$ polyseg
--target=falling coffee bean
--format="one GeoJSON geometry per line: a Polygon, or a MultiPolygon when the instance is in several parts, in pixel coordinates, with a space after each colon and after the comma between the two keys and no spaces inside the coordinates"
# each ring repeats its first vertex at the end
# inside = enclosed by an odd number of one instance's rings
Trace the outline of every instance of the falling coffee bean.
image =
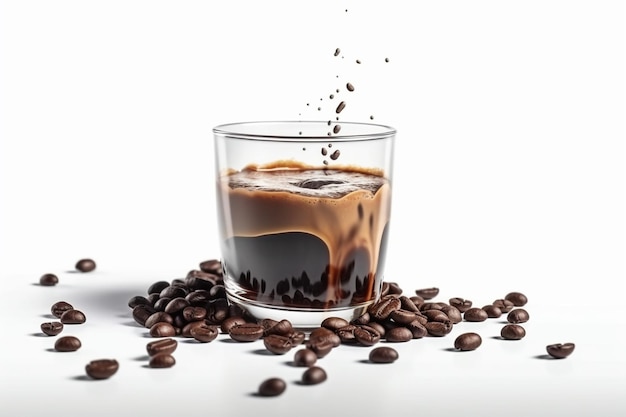
{"type": "Polygon", "coordinates": [[[96,267],[96,264],[94,260],[87,258],[83,258],[85,259],[80,259],[76,264],[75,266],[76,270],[77,270],[84,273],[93,271],[96,267]]]}
{"type": "Polygon", "coordinates": [[[395,361],[399,358],[398,352],[394,349],[390,347],[378,347],[371,350],[369,354],[369,361],[375,363],[391,363],[395,361]]]}
{"type": "Polygon", "coordinates": [[[39,284],[42,286],[53,286],[57,284],[58,284],[59,280],[57,276],[53,274],[49,273],[42,275],[39,280],[39,284]]]}
{"type": "Polygon", "coordinates": [[[305,371],[302,376],[302,383],[306,385],[314,385],[323,382],[327,379],[327,375],[324,369],[320,367],[316,366],[312,366],[305,371]]]}
{"type": "Polygon", "coordinates": [[[45,334],[49,336],[54,336],[58,335],[62,331],[64,327],[63,323],[59,322],[48,322],[40,324],[41,331],[45,334]]]}
{"type": "Polygon", "coordinates": [[[78,350],[82,346],[81,342],[77,337],[71,336],[65,336],[56,340],[54,347],[56,351],[63,352],[72,352],[78,350]]]}
{"type": "Polygon", "coordinates": [[[464,333],[458,336],[455,340],[454,345],[455,349],[462,351],[469,351],[477,349],[482,343],[482,339],[480,335],[472,332],[467,332],[469,333],[464,333]]]}
{"type": "Polygon", "coordinates": [[[92,361],[86,365],[85,369],[88,376],[94,379],[100,380],[109,378],[117,372],[119,367],[119,363],[114,359],[99,359],[92,361]]]}
{"type": "Polygon", "coordinates": [[[267,379],[261,383],[258,389],[258,394],[262,396],[269,397],[277,396],[283,393],[286,389],[287,384],[283,379],[274,377],[267,379]]]}
{"type": "Polygon", "coordinates": [[[559,343],[557,344],[553,344],[546,346],[546,350],[548,354],[554,358],[558,359],[562,359],[567,357],[574,351],[575,347],[575,343],[565,343],[563,344],[559,343]]]}

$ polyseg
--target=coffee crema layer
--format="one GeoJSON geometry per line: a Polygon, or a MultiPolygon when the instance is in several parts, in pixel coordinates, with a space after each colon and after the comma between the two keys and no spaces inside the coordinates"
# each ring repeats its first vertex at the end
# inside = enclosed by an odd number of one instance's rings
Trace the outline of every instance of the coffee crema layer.
{"type": "Polygon", "coordinates": [[[251,167],[237,172],[230,172],[220,177],[218,187],[218,209],[221,229],[224,272],[234,280],[235,284],[226,281],[227,289],[236,296],[255,303],[281,308],[329,309],[357,306],[374,300],[380,290],[391,203],[391,189],[389,181],[378,172],[357,168],[330,169],[305,167],[290,163],[275,164],[268,168],[251,167]]]}

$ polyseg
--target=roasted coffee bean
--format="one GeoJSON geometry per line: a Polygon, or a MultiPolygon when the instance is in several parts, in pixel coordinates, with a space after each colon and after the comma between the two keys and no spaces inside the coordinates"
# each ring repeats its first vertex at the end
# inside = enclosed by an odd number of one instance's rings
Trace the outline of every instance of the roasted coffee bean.
{"type": "Polygon", "coordinates": [[[87,375],[93,379],[97,379],[98,380],[110,378],[112,376],[118,371],[119,367],[117,360],[113,359],[97,359],[99,360],[94,360],[87,364],[85,368],[87,375]]]}
{"type": "Polygon", "coordinates": [[[207,314],[207,310],[203,307],[193,306],[187,306],[182,311],[182,317],[188,322],[196,321],[205,319],[207,314]]]}
{"type": "Polygon", "coordinates": [[[212,260],[207,260],[200,263],[199,266],[200,270],[204,272],[220,276],[223,274],[222,265],[220,261],[216,259],[210,259],[212,260]]]}
{"type": "Polygon", "coordinates": [[[411,331],[413,339],[416,339],[424,337],[428,334],[428,331],[423,323],[417,320],[415,320],[415,321],[405,326],[411,331]]]}
{"type": "Polygon", "coordinates": [[[40,326],[41,331],[45,334],[49,336],[55,336],[62,332],[62,331],[64,327],[63,323],[59,322],[45,322],[47,323],[42,323],[40,326]]]}
{"type": "Polygon", "coordinates": [[[264,336],[273,335],[273,334],[286,336],[293,332],[293,328],[291,322],[284,319],[266,328],[264,326],[264,336]]]}
{"type": "Polygon", "coordinates": [[[441,310],[445,307],[449,305],[448,304],[439,302],[425,302],[421,304],[420,303],[419,308],[421,312],[428,310],[441,310]]]}
{"type": "Polygon", "coordinates": [[[145,305],[152,306],[152,304],[147,298],[143,296],[138,295],[130,298],[128,302],[128,306],[132,309],[137,306],[140,305],[145,305]]]}
{"type": "Polygon", "coordinates": [[[431,287],[433,288],[427,288],[419,289],[415,290],[416,295],[421,297],[425,300],[429,300],[434,298],[435,297],[439,294],[439,288],[435,287],[431,287]]]}
{"type": "Polygon", "coordinates": [[[152,294],[148,294],[146,298],[147,298],[151,305],[153,306],[155,302],[159,300],[159,293],[150,293],[152,294]]]}
{"type": "Polygon", "coordinates": [[[150,342],[146,345],[146,349],[149,356],[154,356],[158,354],[172,354],[176,349],[179,343],[174,339],[170,338],[166,338],[150,342]]]}
{"type": "Polygon", "coordinates": [[[226,291],[224,285],[218,284],[210,288],[209,292],[212,299],[226,299],[226,291]]]}
{"type": "Polygon", "coordinates": [[[150,328],[155,324],[159,322],[166,322],[172,324],[174,323],[173,317],[169,314],[162,311],[157,311],[149,316],[145,321],[144,325],[146,328],[150,328]]]}
{"type": "Polygon", "coordinates": [[[297,346],[303,343],[306,337],[306,334],[302,331],[294,331],[288,335],[289,338],[291,342],[292,346],[297,346]]]}
{"type": "Polygon", "coordinates": [[[425,310],[420,313],[425,316],[429,322],[441,322],[450,321],[450,320],[446,313],[445,313],[441,310],[432,309],[430,310],[425,310]]]}
{"type": "Polygon", "coordinates": [[[385,339],[389,342],[407,342],[413,339],[413,332],[406,327],[402,327],[398,326],[388,330],[385,335],[385,339]]]}
{"type": "Polygon", "coordinates": [[[321,339],[323,340],[312,341],[308,341],[305,345],[307,349],[312,350],[316,354],[317,358],[322,358],[331,352],[334,347],[335,347],[331,341],[321,339]]]}
{"type": "Polygon", "coordinates": [[[525,330],[522,326],[515,324],[509,324],[504,326],[501,330],[501,337],[506,340],[519,340],[523,338],[526,334],[525,330]]]}
{"type": "Polygon", "coordinates": [[[220,325],[228,316],[229,312],[229,308],[228,301],[224,298],[212,299],[207,306],[207,320],[211,321],[214,324],[220,325]]]}
{"type": "Polygon", "coordinates": [[[488,318],[499,318],[502,314],[502,312],[500,308],[496,306],[492,305],[486,305],[481,308],[487,313],[488,318]]]}
{"type": "Polygon", "coordinates": [[[402,295],[398,297],[401,303],[401,309],[413,312],[419,312],[419,309],[415,303],[412,299],[404,295],[402,295]]]}
{"type": "Polygon", "coordinates": [[[519,323],[524,323],[528,321],[529,320],[529,316],[528,312],[524,309],[520,308],[517,308],[510,311],[507,316],[507,321],[510,323],[518,324],[519,323]]]}
{"type": "Polygon", "coordinates": [[[274,377],[267,379],[261,383],[258,389],[258,393],[260,396],[269,397],[277,396],[281,394],[286,390],[287,384],[283,379],[274,377]]]}
{"type": "Polygon", "coordinates": [[[396,361],[399,357],[398,352],[394,349],[390,347],[378,347],[371,350],[369,354],[369,361],[375,363],[391,363],[396,361]]]}
{"type": "Polygon", "coordinates": [[[356,343],[356,339],[354,334],[354,330],[355,330],[357,326],[353,324],[348,324],[348,325],[336,330],[335,332],[339,337],[342,343],[356,343]]]}
{"type": "Polygon", "coordinates": [[[395,322],[401,324],[407,324],[413,322],[417,317],[416,313],[412,311],[406,310],[401,308],[397,310],[392,311],[389,317],[395,322]]]}
{"type": "Polygon", "coordinates": [[[82,346],[81,342],[77,337],[71,336],[64,336],[57,339],[54,346],[56,351],[65,352],[72,352],[78,350],[82,346]]]}
{"type": "Polygon", "coordinates": [[[423,297],[416,295],[409,297],[410,299],[418,308],[419,310],[419,306],[425,302],[425,300],[423,297]]]}
{"type": "Polygon", "coordinates": [[[49,273],[45,273],[47,274],[42,275],[39,280],[39,284],[43,286],[54,286],[59,283],[59,279],[56,275],[49,273]]]}
{"type": "Polygon", "coordinates": [[[373,328],[367,325],[359,325],[354,330],[354,335],[357,342],[362,345],[367,346],[372,346],[379,342],[381,338],[380,334],[373,328]]]}
{"type": "Polygon", "coordinates": [[[556,344],[546,345],[546,350],[549,355],[557,359],[562,359],[567,357],[574,351],[575,347],[575,343],[566,343],[562,344],[558,343],[556,344]]]}
{"type": "Polygon", "coordinates": [[[442,337],[450,333],[453,327],[453,322],[447,321],[445,322],[429,322],[424,325],[429,335],[437,337],[442,337]]]}
{"type": "Polygon", "coordinates": [[[453,306],[449,305],[442,307],[441,311],[445,313],[450,321],[454,324],[456,324],[460,323],[463,319],[463,318],[462,314],[459,309],[453,306]]]}
{"type": "Polygon", "coordinates": [[[208,290],[196,290],[188,293],[185,297],[186,300],[188,300],[191,306],[205,307],[212,298],[208,290]]]}
{"type": "Polygon", "coordinates": [[[169,285],[169,286],[163,289],[159,294],[160,298],[169,298],[170,300],[175,298],[182,297],[184,298],[187,294],[188,292],[183,289],[182,287],[175,285],[169,285]]]}
{"type": "Polygon", "coordinates": [[[246,320],[241,316],[230,316],[226,318],[225,318],[220,325],[221,332],[226,334],[230,332],[229,331],[233,326],[246,323],[246,320]]]}
{"type": "Polygon", "coordinates": [[[312,350],[307,348],[303,348],[296,351],[294,355],[294,360],[293,362],[295,366],[302,367],[309,367],[315,364],[318,358],[316,353],[312,350]]]}
{"type": "Polygon", "coordinates": [[[150,357],[148,364],[150,368],[169,368],[174,366],[176,362],[175,358],[170,354],[160,353],[150,357]]]}
{"type": "Polygon", "coordinates": [[[482,339],[480,335],[476,333],[472,332],[467,332],[469,333],[464,333],[458,336],[455,340],[454,345],[455,349],[462,351],[469,351],[477,349],[482,343],[482,339]]]}
{"type": "Polygon", "coordinates": [[[333,347],[337,347],[341,344],[341,340],[337,334],[333,331],[323,327],[318,327],[310,332],[309,337],[309,341],[312,343],[329,342],[333,347]]]}
{"type": "Polygon", "coordinates": [[[378,322],[371,322],[367,324],[367,326],[375,330],[381,336],[381,340],[385,335],[386,333],[386,329],[384,325],[378,322]]]}
{"type": "Polygon", "coordinates": [[[335,331],[345,326],[349,325],[348,321],[342,318],[338,317],[328,317],[322,321],[321,326],[330,330],[335,331]]]}
{"type": "Polygon", "coordinates": [[[351,92],[354,91],[354,87],[351,83],[347,83],[346,85],[346,89],[351,92]]]}
{"type": "Polygon", "coordinates": [[[290,340],[287,336],[283,336],[278,334],[271,334],[262,338],[264,345],[268,351],[272,353],[277,355],[281,355],[286,353],[290,351],[293,347],[290,340]]]}
{"type": "Polygon", "coordinates": [[[76,264],[75,266],[76,270],[77,270],[84,273],[93,271],[96,267],[96,264],[94,260],[87,258],[83,258],[85,259],[80,259],[76,264]]]}
{"type": "Polygon", "coordinates": [[[303,373],[302,378],[302,383],[306,385],[314,385],[323,382],[327,379],[327,375],[324,369],[318,366],[311,366],[303,373]]]}
{"type": "MultiPolygon", "coordinates": [[[[394,295],[400,296],[403,292],[402,288],[400,287],[398,283],[394,282],[386,282],[388,286],[388,289],[387,294],[394,295]]],[[[332,156],[331,154],[331,158],[332,160],[332,156]]]]}
{"type": "Polygon", "coordinates": [[[370,316],[369,312],[365,312],[360,316],[352,320],[351,324],[360,325],[368,324],[371,320],[371,314],[370,316]]]}
{"type": "Polygon", "coordinates": [[[192,270],[188,272],[188,273],[184,281],[187,286],[192,291],[200,289],[209,290],[215,285],[216,285],[219,278],[218,276],[210,273],[204,272],[200,270],[192,270]]]}
{"type": "Polygon", "coordinates": [[[66,324],[82,324],[86,322],[86,318],[83,312],[75,309],[65,311],[60,318],[61,323],[66,324]]]}
{"type": "Polygon", "coordinates": [[[150,336],[155,337],[171,337],[176,335],[176,330],[174,326],[170,323],[166,322],[157,322],[150,327],[149,332],[150,336]]]}
{"type": "Polygon", "coordinates": [[[72,310],[73,306],[70,304],[64,301],[60,301],[55,303],[51,306],[51,311],[52,315],[58,318],[60,318],[65,311],[72,310]]]}
{"type": "Polygon", "coordinates": [[[132,313],[133,318],[137,324],[145,327],[146,320],[153,314],[157,311],[151,306],[141,304],[134,307],[132,313]]]}
{"type": "Polygon", "coordinates": [[[164,311],[169,314],[173,315],[179,312],[182,312],[185,308],[190,306],[190,303],[183,297],[178,297],[171,300],[165,307],[164,311]]]}
{"type": "Polygon", "coordinates": [[[462,313],[466,312],[468,309],[472,307],[472,301],[461,298],[456,297],[454,298],[450,298],[449,301],[449,305],[455,307],[462,313]]]}
{"type": "Polygon", "coordinates": [[[229,333],[230,337],[234,340],[241,342],[250,342],[258,340],[262,337],[264,332],[264,328],[260,324],[252,323],[245,323],[236,325],[230,328],[229,333]]]}
{"type": "Polygon", "coordinates": [[[511,311],[515,306],[514,305],[511,301],[503,299],[497,299],[491,304],[494,306],[499,308],[502,312],[503,313],[507,313],[511,311]]]}
{"type": "Polygon", "coordinates": [[[182,326],[180,335],[183,337],[188,338],[193,338],[191,331],[192,329],[205,325],[211,325],[216,326],[213,324],[205,320],[196,320],[198,321],[193,321],[188,323],[183,326],[182,326]]]}
{"type": "Polygon", "coordinates": [[[485,321],[488,317],[488,315],[486,311],[480,308],[476,307],[472,307],[463,313],[464,320],[470,322],[481,322],[485,321]]]}
{"type": "Polygon", "coordinates": [[[506,295],[504,299],[509,301],[513,303],[514,306],[519,307],[526,305],[528,301],[527,297],[522,293],[518,292],[511,292],[506,295]]]}
{"type": "Polygon", "coordinates": [[[401,306],[401,301],[396,297],[392,295],[387,295],[368,307],[368,311],[373,319],[378,320],[384,320],[388,318],[393,311],[398,310],[401,306]]]}
{"type": "Polygon", "coordinates": [[[159,297],[159,299],[154,302],[153,306],[156,311],[159,311],[164,312],[167,306],[172,299],[169,297],[159,297]]]}
{"type": "Polygon", "coordinates": [[[155,293],[160,294],[163,290],[164,289],[170,286],[170,283],[166,281],[161,280],[161,281],[154,282],[154,283],[150,285],[147,291],[148,294],[152,294],[155,293]]]}
{"type": "Polygon", "coordinates": [[[216,339],[219,334],[219,327],[216,325],[210,325],[204,322],[201,322],[202,324],[198,326],[195,326],[190,329],[190,335],[196,340],[203,343],[207,343],[212,341],[216,339]]]}

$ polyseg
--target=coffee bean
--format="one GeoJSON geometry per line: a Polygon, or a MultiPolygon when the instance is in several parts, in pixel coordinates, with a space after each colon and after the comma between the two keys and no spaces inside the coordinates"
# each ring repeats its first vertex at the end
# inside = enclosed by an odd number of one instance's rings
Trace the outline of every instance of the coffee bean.
{"type": "MultiPolygon", "coordinates": [[[[420,311],[414,300],[404,295],[402,295],[398,297],[401,302],[401,309],[413,312],[418,312],[420,311]]],[[[423,298],[422,301],[423,303],[423,298]]]]}
{"type": "Polygon", "coordinates": [[[517,308],[510,311],[507,316],[507,321],[510,323],[514,323],[514,324],[527,322],[529,320],[529,316],[528,312],[524,309],[520,308],[517,308]]]}
{"type": "Polygon", "coordinates": [[[268,327],[264,327],[264,336],[273,335],[271,334],[281,335],[285,336],[290,334],[293,332],[293,328],[291,322],[283,319],[282,321],[276,322],[268,327]]]}
{"type": "Polygon", "coordinates": [[[271,334],[263,338],[264,345],[268,351],[272,353],[277,355],[281,355],[286,353],[290,351],[293,347],[290,340],[287,336],[283,336],[278,334],[271,334]]]}
{"type": "Polygon", "coordinates": [[[511,311],[514,307],[514,305],[511,301],[503,299],[497,299],[491,304],[494,306],[499,308],[502,312],[503,313],[507,313],[511,311]]]}
{"type": "Polygon", "coordinates": [[[150,357],[148,365],[151,368],[169,368],[174,366],[176,362],[175,358],[170,354],[160,353],[150,357]]]}
{"type": "Polygon", "coordinates": [[[394,349],[390,347],[378,347],[371,350],[369,354],[369,361],[375,363],[391,363],[397,360],[399,356],[398,352],[394,349]]]}
{"type": "Polygon", "coordinates": [[[309,335],[309,342],[313,344],[317,344],[322,342],[326,342],[330,343],[333,347],[337,347],[341,344],[341,340],[337,334],[333,331],[323,327],[319,327],[311,331],[309,335]]]}
{"type": "Polygon", "coordinates": [[[458,336],[455,340],[454,345],[455,349],[463,351],[469,351],[477,349],[482,343],[482,339],[480,335],[472,332],[467,332],[469,333],[464,333],[458,336]]]}
{"type": "Polygon", "coordinates": [[[258,389],[258,394],[262,396],[269,397],[277,396],[283,393],[286,389],[287,384],[283,379],[279,378],[269,378],[261,383],[258,389]]]}
{"type": "Polygon", "coordinates": [[[145,327],[146,320],[153,314],[157,311],[151,306],[141,304],[134,307],[132,313],[133,318],[138,325],[145,327]]]}
{"type": "Polygon", "coordinates": [[[192,291],[201,289],[209,291],[212,287],[216,285],[220,278],[216,275],[198,270],[190,270],[184,280],[186,286],[192,291]]]}
{"type": "Polygon", "coordinates": [[[334,51],[334,56],[338,56],[340,53],[340,48],[336,48],[335,53],[334,51]]]}
{"type": "Polygon", "coordinates": [[[62,331],[64,327],[63,323],[59,322],[45,322],[47,323],[42,323],[40,326],[41,331],[45,334],[51,336],[55,336],[62,332],[62,331]]]}
{"type": "Polygon", "coordinates": [[[166,322],[157,322],[150,327],[149,332],[150,336],[155,337],[171,337],[176,335],[176,330],[174,326],[170,323],[166,322]]]}
{"type": "Polygon", "coordinates": [[[190,329],[190,335],[196,340],[203,343],[207,343],[212,341],[216,339],[219,334],[219,327],[216,325],[210,325],[205,322],[201,322],[202,324],[198,326],[195,326],[190,329]]]}
{"type": "Polygon", "coordinates": [[[385,337],[388,342],[407,342],[413,339],[413,332],[406,327],[394,327],[386,332],[385,337]]]}
{"type": "Polygon", "coordinates": [[[241,316],[230,316],[223,320],[220,326],[221,331],[226,334],[230,332],[229,331],[233,326],[246,323],[246,320],[241,316]]]}
{"type": "Polygon", "coordinates": [[[487,313],[488,318],[499,318],[502,314],[502,310],[498,307],[494,305],[486,305],[481,308],[487,313]]]}
{"type": "Polygon", "coordinates": [[[442,307],[441,311],[445,313],[453,324],[457,324],[461,322],[463,319],[462,314],[459,309],[453,306],[448,305],[443,307],[442,307]]]}
{"type": "Polygon", "coordinates": [[[395,322],[401,324],[408,324],[416,320],[417,316],[415,312],[407,310],[401,308],[391,312],[389,317],[395,322]]]}
{"type": "MultiPolygon", "coordinates": [[[[338,134],[339,133],[341,129],[341,125],[337,124],[333,127],[333,132],[334,134],[338,134]]],[[[331,158],[332,160],[332,156],[331,154],[331,158]]]]}
{"type": "Polygon", "coordinates": [[[357,342],[362,345],[367,346],[372,346],[379,342],[381,338],[380,334],[375,329],[370,326],[366,325],[359,325],[354,330],[354,335],[357,342]]]}
{"type": "Polygon", "coordinates": [[[449,304],[454,307],[455,307],[462,313],[466,312],[468,309],[472,307],[472,301],[461,298],[456,297],[454,298],[449,299],[449,304]]]}
{"type": "Polygon", "coordinates": [[[519,340],[523,338],[526,334],[525,330],[522,326],[515,324],[509,324],[504,326],[501,330],[501,337],[506,340],[519,340]]]}
{"type": "Polygon", "coordinates": [[[340,102],[336,109],[336,113],[338,114],[342,112],[346,105],[344,101],[340,102]]]}
{"type": "MultiPolygon", "coordinates": [[[[185,308],[190,306],[190,303],[183,297],[178,297],[169,301],[163,310],[168,314],[173,315],[179,312],[182,312],[185,308]]],[[[205,313],[206,315],[206,308],[205,313]]]]}
{"type": "Polygon", "coordinates": [[[59,280],[57,276],[53,274],[49,273],[42,275],[39,280],[39,284],[43,286],[53,286],[57,284],[58,284],[59,280]]]}
{"type": "Polygon", "coordinates": [[[519,307],[526,305],[528,301],[527,297],[522,293],[518,292],[511,292],[506,295],[504,299],[509,301],[513,303],[514,306],[519,307]]]}
{"type": "Polygon", "coordinates": [[[330,330],[334,331],[338,330],[338,329],[346,326],[350,324],[349,323],[348,321],[342,318],[338,317],[328,317],[322,321],[321,326],[330,330]]]}
{"type": "Polygon", "coordinates": [[[75,309],[65,311],[60,318],[61,323],[66,324],[81,324],[86,322],[86,318],[83,312],[75,309]]]}
{"type": "Polygon", "coordinates": [[[425,316],[429,322],[441,322],[450,321],[450,320],[446,313],[445,313],[441,310],[432,309],[430,310],[425,310],[420,313],[425,316]]]}
{"type": "Polygon", "coordinates": [[[322,340],[313,341],[309,341],[305,344],[306,348],[312,351],[316,354],[317,358],[322,358],[329,354],[332,350],[335,347],[331,341],[322,339],[322,340]]]}
{"type": "Polygon", "coordinates": [[[191,306],[205,307],[212,298],[210,291],[206,290],[196,290],[189,293],[185,296],[185,299],[188,300],[191,306]]]}
{"type": "Polygon", "coordinates": [[[445,322],[429,322],[424,325],[429,335],[437,337],[442,337],[450,333],[453,327],[453,322],[447,321],[445,322]]]}
{"type": "Polygon", "coordinates": [[[137,306],[139,305],[143,305],[152,306],[152,303],[147,298],[143,296],[138,295],[130,298],[127,304],[132,309],[137,306]]]}
{"type": "Polygon", "coordinates": [[[199,267],[201,271],[213,274],[219,276],[221,276],[223,272],[222,267],[222,265],[220,261],[216,259],[212,259],[210,260],[204,261],[199,264],[199,267]]]}
{"type": "Polygon", "coordinates": [[[77,262],[75,266],[76,270],[77,270],[84,273],[93,271],[96,267],[96,263],[92,259],[86,258],[85,259],[81,259],[77,262]]]}
{"type": "Polygon", "coordinates": [[[164,312],[167,306],[172,299],[169,297],[160,297],[154,302],[153,306],[156,311],[164,312]]]}
{"type": "Polygon", "coordinates": [[[206,308],[197,306],[187,306],[182,311],[182,317],[188,322],[196,321],[205,319],[207,314],[206,308]]]}
{"type": "Polygon", "coordinates": [[[187,291],[183,288],[179,286],[173,285],[169,285],[169,286],[163,289],[159,294],[160,298],[169,298],[170,300],[175,298],[182,297],[184,298],[187,295],[188,291],[187,291]]]}
{"type": "Polygon", "coordinates": [[[94,360],[87,364],[85,368],[87,375],[92,378],[100,380],[109,378],[117,372],[119,368],[118,362],[114,359],[97,359],[99,360],[94,360]]]}
{"type": "Polygon", "coordinates": [[[252,323],[245,323],[236,325],[230,328],[229,333],[230,337],[234,340],[241,342],[250,342],[258,340],[262,337],[264,332],[264,328],[260,324],[252,323]]]}
{"type": "Polygon", "coordinates": [[[170,286],[170,283],[166,281],[160,280],[162,281],[153,282],[155,283],[151,284],[147,291],[148,294],[159,293],[164,289],[170,286]]]}
{"type": "Polygon", "coordinates": [[[178,343],[175,339],[170,338],[166,338],[150,342],[146,345],[146,349],[149,356],[154,356],[158,354],[172,354],[176,350],[178,343]]]}
{"type": "Polygon", "coordinates": [[[431,287],[433,288],[427,288],[419,289],[415,290],[416,295],[421,297],[425,300],[429,300],[434,298],[435,297],[439,294],[439,288],[435,287],[431,287]]]}
{"type": "Polygon", "coordinates": [[[416,320],[405,326],[411,331],[413,339],[416,339],[424,337],[428,334],[428,331],[426,327],[425,328],[425,323],[423,323],[417,320],[416,320]]]}
{"type": "Polygon", "coordinates": [[[295,352],[294,357],[294,365],[300,367],[308,367],[314,365],[318,358],[316,353],[312,350],[307,348],[303,348],[295,352]]]}
{"type": "Polygon", "coordinates": [[[80,341],[77,337],[71,336],[65,336],[56,340],[54,347],[55,347],[55,350],[62,352],[72,352],[78,350],[82,345],[80,341]]]}
{"type": "Polygon", "coordinates": [[[51,306],[51,312],[55,317],[60,318],[65,311],[74,309],[72,305],[64,301],[60,301],[55,303],[51,306]]]}
{"type": "Polygon", "coordinates": [[[546,349],[547,353],[551,356],[558,359],[562,359],[567,357],[574,351],[575,347],[575,343],[566,343],[562,344],[560,343],[548,345],[547,344],[546,349]]]}
{"type": "Polygon", "coordinates": [[[302,383],[306,385],[314,385],[323,382],[327,379],[327,375],[324,369],[320,367],[316,366],[311,366],[303,373],[302,378],[302,383]]]}
{"type": "Polygon", "coordinates": [[[378,301],[368,307],[368,311],[373,319],[378,320],[384,320],[388,318],[393,311],[400,309],[401,305],[401,301],[396,297],[392,295],[388,295],[383,297],[378,301]]]}
{"type": "Polygon", "coordinates": [[[302,331],[294,331],[288,335],[289,338],[291,342],[292,346],[297,346],[303,343],[306,337],[306,334],[302,331]]]}
{"type": "Polygon", "coordinates": [[[356,343],[356,339],[354,334],[354,330],[358,327],[356,325],[352,324],[348,324],[348,325],[336,330],[335,332],[339,337],[342,343],[356,343]]]}
{"type": "Polygon", "coordinates": [[[196,320],[198,321],[194,321],[184,324],[181,329],[181,336],[187,338],[193,338],[192,332],[191,332],[194,328],[199,327],[206,325],[210,325],[215,326],[210,321],[204,320],[196,320]]]}
{"type": "Polygon", "coordinates": [[[464,319],[469,322],[481,322],[485,321],[488,317],[488,315],[486,311],[480,308],[474,307],[467,309],[463,315],[464,319]]]}

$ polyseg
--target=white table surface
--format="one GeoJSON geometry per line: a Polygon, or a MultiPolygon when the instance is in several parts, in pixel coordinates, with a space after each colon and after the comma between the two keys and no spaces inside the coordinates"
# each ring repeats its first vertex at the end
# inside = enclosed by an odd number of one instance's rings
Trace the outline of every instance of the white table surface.
{"type": "Polygon", "coordinates": [[[3,334],[0,361],[0,414],[10,416],[270,416],[321,415],[526,416],[533,415],[622,416],[626,413],[623,337],[624,254],[624,3],[616,1],[446,2],[345,2],[234,2],[1,2],[0,7],[0,266],[3,334]],[[134,324],[126,301],[133,295],[143,295],[152,282],[182,277],[205,259],[219,257],[214,208],[212,126],[240,120],[328,117],[326,94],[350,80],[357,87],[344,117],[390,124],[398,129],[393,208],[386,280],[398,282],[409,296],[417,288],[440,287],[440,300],[462,296],[481,306],[516,290],[529,296],[527,335],[521,342],[497,339],[504,319],[457,324],[450,335],[392,345],[401,357],[390,365],[365,364],[370,348],[343,345],[318,362],[328,373],[328,381],[312,387],[296,384],[304,370],[289,365],[292,355],[265,355],[262,343],[231,343],[225,335],[206,345],[180,339],[173,369],[146,368],[146,330],[134,324]],[[53,352],[54,337],[41,336],[38,325],[50,320],[49,307],[61,299],[72,303],[88,316],[85,325],[66,326],[62,334],[79,336],[84,346],[75,353],[53,352]],[[121,363],[118,373],[106,381],[87,380],[83,366],[92,359],[114,357],[121,363]],[[254,396],[260,382],[273,375],[287,380],[287,390],[275,399],[254,396]],[[476,330],[484,339],[476,352],[451,351],[456,334],[476,330]],[[575,352],[565,360],[546,359],[546,344],[575,342],[575,352]],[[99,267],[89,275],[69,272],[80,257],[94,257],[99,267]],[[61,279],[56,287],[37,286],[40,275],[51,272],[61,279]],[[344,61],[332,60],[336,47],[341,47],[344,61]]]}

